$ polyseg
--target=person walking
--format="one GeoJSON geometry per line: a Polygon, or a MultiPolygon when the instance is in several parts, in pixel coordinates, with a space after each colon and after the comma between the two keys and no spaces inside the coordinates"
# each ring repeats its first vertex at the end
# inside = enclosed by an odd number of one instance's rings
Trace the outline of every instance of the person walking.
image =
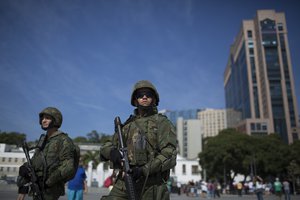
{"type": "Polygon", "coordinates": [[[83,166],[83,162],[81,158],[79,164],[76,174],[73,179],[68,182],[68,190],[67,192],[68,200],[83,200],[83,193],[87,193],[88,191],[87,183],[86,178],[87,178],[84,167],[83,166]]]}
{"type": "MultiPolygon", "coordinates": [[[[141,80],[134,85],[131,97],[131,105],[135,107],[134,114],[129,117],[126,122],[122,125],[123,139],[127,149],[129,162],[131,169],[131,175],[136,193],[139,200],[149,199],[166,200],[170,199],[170,195],[166,184],[170,175],[170,171],[176,164],[176,158],[177,154],[176,147],[176,137],[175,128],[165,115],[158,114],[157,107],[160,101],[159,94],[153,84],[149,81],[145,80],[141,80]]],[[[118,148],[118,140],[115,135],[111,141],[106,142],[100,149],[100,160],[105,161],[110,160],[113,169],[122,168],[123,164],[122,157],[118,148]]],[[[126,189],[123,173],[123,169],[120,169],[115,185],[108,195],[101,198],[107,200],[113,199],[124,200],[129,198],[126,189]]]]}
{"type": "Polygon", "coordinates": [[[257,198],[257,200],[263,200],[264,188],[263,184],[263,180],[260,176],[256,176],[254,179],[253,184],[254,182],[255,191],[257,198]]]}
{"type": "MultiPolygon", "coordinates": [[[[48,107],[39,112],[39,123],[42,129],[46,131],[46,135],[42,134],[36,146],[29,149],[35,149],[34,155],[31,159],[32,168],[37,176],[37,182],[41,191],[44,200],[56,200],[61,196],[65,194],[65,188],[64,186],[66,182],[74,177],[78,165],[79,159],[78,155],[79,153],[79,148],[73,144],[73,142],[69,136],[58,129],[62,126],[63,117],[60,111],[54,107],[48,107]]],[[[28,192],[28,185],[30,185],[32,173],[28,163],[26,161],[19,169],[19,175],[17,183],[19,190],[19,194],[18,198],[23,199],[28,192]]],[[[31,187],[28,195],[33,196],[33,199],[37,199],[36,195],[31,187]]]]}
{"type": "Polygon", "coordinates": [[[280,178],[276,178],[276,181],[274,183],[274,189],[275,195],[279,197],[280,200],[281,200],[282,194],[282,184],[279,179],[280,178]]]}
{"type": "Polygon", "coordinates": [[[242,197],[243,184],[240,182],[238,182],[236,186],[237,187],[238,195],[238,196],[242,197]]]}
{"type": "Polygon", "coordinates": [[[286,178],[283,183],[283,191],[284,189],[285,200],[290,200],[290,184],[286,178]]]}

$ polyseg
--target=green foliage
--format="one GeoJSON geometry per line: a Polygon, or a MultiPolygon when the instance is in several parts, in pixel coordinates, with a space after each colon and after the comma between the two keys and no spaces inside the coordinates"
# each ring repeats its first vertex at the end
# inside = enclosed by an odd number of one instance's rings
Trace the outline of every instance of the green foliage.
{"type": "Polygon", "coordinates": [[[86,137],[80,136],[75,138],[72,140],[76,143],[87,143],[88,141],[86,137]]]}
{"type": "Polygon", "coordinates": [[[287,173],[290,178],[293,179],[298,176],[299,178],[300,174],[300,159],[299,155],[300,151],[300,140],[297,140],[299,141],[295,141],[292,145],[291,143],[290,150],[290,158],[291,156],[290,162],[287,168],[287,173]]]}
{"type": "Polygon", "coordinates": [[[300,173],[299,165],[300,161],[299,155],[300,149],[300,141],[296,141],[293,145],[289,146],[283,142],[277,134],[273,134],[266,136],[249,136],[234,129],[227,129],[222,131],[215,137],[205,139],[203,147],[203,151],[199,154],[200,164],[204,170],[205,168],[208,178],[214,178],[225,179],[231,181],[235,178],[231,176],[231,172],[242,174],[246,176],[259,175],[263,177],[272,176],[280,176],[288,173],[292,171],[297,174],[300,173]],[[289,162],[290,164],[290,168],[288,168],[289,162]]]}
{"type": "Polygon", "coordinates": [[[86,137],[82,136],[77,137],[72,140],[76,143],[82,143],[80,144],[89,143],[93,143],[102,144],[108,140],[110,140],[111,136],[112,135],[109,135],[102,133],[99,134],[96,130],[95,130],[91,131],[92,132],[86,134],[86,137]]]}
{"type": "Polygon", "coordinates": [[[86,154],[85,154],[82,156],[83,162],[85,166],[88,165],[88,162],[93,161],[93,169],[95,169],[98,165],[100,161],[99,158],[100,151],[87,151],[86,154]]]}
{"type": "Polygon", "coordinates": [[[26,139],[26,135],[22,133],[14,132],[1,132],[0,130],[0,143],[4,143],[14,145],[21,146],[23,141],[26,139]]]}

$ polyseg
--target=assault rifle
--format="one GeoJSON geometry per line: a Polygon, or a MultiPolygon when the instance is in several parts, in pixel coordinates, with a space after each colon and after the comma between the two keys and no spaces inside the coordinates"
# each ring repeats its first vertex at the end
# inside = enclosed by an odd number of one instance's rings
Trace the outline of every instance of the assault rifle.
{"type": "Polygon", "coordinates": [[[27,143],[24,141],[22,145],[23,150],[25,154],[27,160],[29,171],[30,169],[30,186],[33,193],[33,196],[39,200],[44,200],[44,197],[41,188],[39,184],[38,179],[35,172],[33,167],[32,164],[29,154],[29,150],[30,150],[27,143]]]}
{"type": "Polygon", "coordinates": [[[136,194],[132,178],[131,174],[132,170],[130,168],[128,159],[127,148],[125,147],[124,146],[121,127],[121,122],[120,117],[117,116],[114,121],[115,127],[118,135],[119,143],[119,150],[122,156],[123,166],[124,173],[125,173],[124,177],[125,181],[125,186],[127,190],[128,194],[130,200],[136,200],[138,199],[136,194]]]}

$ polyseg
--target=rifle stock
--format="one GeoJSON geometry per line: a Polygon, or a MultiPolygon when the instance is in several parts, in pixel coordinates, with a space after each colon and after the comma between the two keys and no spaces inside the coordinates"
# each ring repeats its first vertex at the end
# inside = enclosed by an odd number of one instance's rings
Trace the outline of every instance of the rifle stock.
{"type": "Polygon", "coordinates": [[[41,190],[41,188],[39,184],[38,179],[36,175],[29,155],[29,151],[28,144],[24,141],[22,145],[23,150],[25,154],[30,172],[31,185],[30,186],[33,192],[33,195],[40,200],[44,200],[43,194],[41,190]]]}
{"type": "Polygon", "coordinates": [[[120,117],[117,116],[114,121],[116,129],[118,135],[119,143],[119,150],[122,156],[123,160],[123,169],[125,173],[124,177],[125,181],[125,184],[128,194],[130,200],[136,200],[138,199],[136,194],[134,186],[133,181],[131,174],[131,171],[128,159],[127,149],[124,145],[122,134],[121,123],[120,117]]]}

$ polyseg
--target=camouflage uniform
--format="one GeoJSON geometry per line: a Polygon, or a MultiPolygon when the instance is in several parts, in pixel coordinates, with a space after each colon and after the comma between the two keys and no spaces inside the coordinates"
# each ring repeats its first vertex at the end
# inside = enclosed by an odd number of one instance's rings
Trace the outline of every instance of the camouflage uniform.
{"type": "MultiPolygon", "coordinates": [[[[134,113],[124,124],[122,130],[124,141],[126,144],[128,151],[128,158],[132,169],[137,166],[142,169],[142,176],[134,182],[136,191],[138,195],[139,199],[148,199],[165,200],[170,199],[166,183],[168,179],[170,171],[176,164],[176,139],[175,128],[167,118],[167,117],[157,113],[157,107],[159,100],[158,94],[154,86],[149,81],[140,81],[135,86],[132,95],[131,104],[135,106],[134,97],[134,93],[141,88],[150,88],[155,92],[156,100],[156,104],[151,107],[146,114],[142,116],[138,114],[138,109],[135,109],[134,113]]],[[[111,199],[118,200],[129,199],[126,190],[125,183],[120,172],[119,175],[113,188],[108,197],[102,197],[102,199],[111,199]]],[[[102,160],[110,160],[110,150],[117,146],[117,137],[113,137],[112,142],[108,142],[104,144],[100,151],[100,156],[102,160]]]]}
{"type": "MultiPolygon", "coordinates": [[[[74,155],[75,147],[72,141],[68,136],[68,135],[58,130],[49,137],[47,136],[42,148],[36,149],[34,154],[31,160],[32,161],[32,165],[40,183],[39,185],[42,187],[43,194],[45,200],[56,200],[61,196],[65,194],[65,190],[64,186],[66,181],[73,177],[76,172],[76,168],[74,168],[74,155]]],[[[50,107],[43,110],[40,114],[40,122],[41,124],[41,119],[44,114],[50,115],[55,120],[53,126],[59,128],[62,122],[62,116],[60,112],[55,108],[50,107]]],[[[22,180],[19,181],[22,182],[22,180]]]]}

